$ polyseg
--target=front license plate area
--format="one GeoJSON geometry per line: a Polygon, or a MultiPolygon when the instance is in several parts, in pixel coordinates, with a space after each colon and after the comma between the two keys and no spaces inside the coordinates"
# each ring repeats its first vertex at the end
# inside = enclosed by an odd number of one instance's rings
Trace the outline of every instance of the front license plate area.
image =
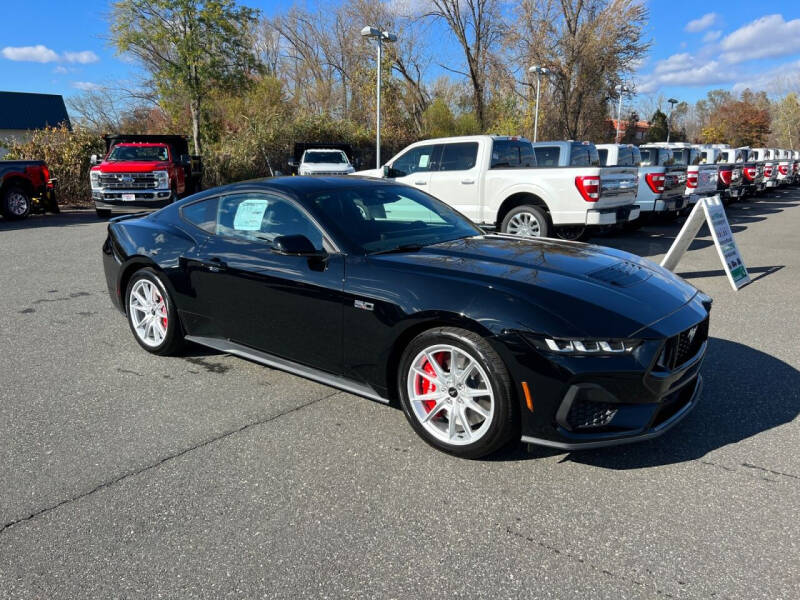
{"type": "Polygon", "coordinates": [[[135,201],[136,197],[135,194],[131,193],[123,193],[121,196],[122,201],[135,201]]]}

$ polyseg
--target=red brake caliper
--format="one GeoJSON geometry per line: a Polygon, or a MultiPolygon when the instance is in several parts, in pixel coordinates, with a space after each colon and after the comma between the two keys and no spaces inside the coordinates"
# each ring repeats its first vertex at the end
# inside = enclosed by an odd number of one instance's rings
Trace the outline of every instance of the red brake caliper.
{"type": "MultiPolygon", "coordinates": [[[[166,330],[167,328],[167,324],[168,320],[166,316],[161,318],[163,328],[166,330]]],[[[164,312],[166,312],[166,307],[165,302],[163,297],[159,296],[159,303],[164,306],[164,312]]]]}
{"type": "MultiPolygon", "coordinates": [[[[417,392],[420,394],[425,394],[436,391],[436,385],[431,382],[427,379],[418,375],[417,378],[417,392]]],[[[422,370],[431,375],[435,375],[435,371],[431,364],[426,359],[422,367],[422,370]]],[[[430,412],[436,405],[436,400],[425,400],[422,403],[426,410],[426,412],[430,412]]],[[[442,359],[438,356],[434,355],[434,359],[442,366],[442,359]]],[[[441,357],[444,353],[439,353],[441,357]]]]}

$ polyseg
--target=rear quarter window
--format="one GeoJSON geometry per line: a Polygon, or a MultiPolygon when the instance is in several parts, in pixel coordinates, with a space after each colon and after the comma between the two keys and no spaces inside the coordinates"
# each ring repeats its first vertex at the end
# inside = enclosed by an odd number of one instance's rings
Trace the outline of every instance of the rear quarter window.
{"type": "Polygon", "coordinates": [[[598,153],[601,165],[603,166],[607,166],[608,162],[608,150],[606,149],[598,149],[598,153]]]}
{"type": "Polygon", "coordinates": [[[439,170],[442,171],[460,171],[472,169],[476,164],[477,160],[478,146],[478,142],[466,142],[462,143],[444,144],[439,170]]]}

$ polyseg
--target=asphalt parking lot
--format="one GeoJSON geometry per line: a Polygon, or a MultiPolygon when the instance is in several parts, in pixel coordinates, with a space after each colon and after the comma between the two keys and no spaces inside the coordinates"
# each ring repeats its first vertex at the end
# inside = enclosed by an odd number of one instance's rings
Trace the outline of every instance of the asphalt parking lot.
{"type": "MultiPolygon", "coordinates": [[[[0,222],[0,365],[0,598],[225,597],[314,598],[693,598],[792,599],[800,597],[800,357],[800,189],[730,206],[728,215],[753,283],[736,293],[729,286],[708,232],[704,229],[677,270],[715,299],[702,403],[684,422],[659,439],[635,445],[576,453],[514,448],[490,461],[462,461],[433,450],[415,436],[400,411],[237,358],[196,348],[180,358],[154,357],[141,350],[108,298],[99,255],[106,228],[91,211],[67,211],[59,216],[35,216],[22,223],[0,222]]],[[[678,231],[678,223],[593,240],[659,260],[678,231]]]]}

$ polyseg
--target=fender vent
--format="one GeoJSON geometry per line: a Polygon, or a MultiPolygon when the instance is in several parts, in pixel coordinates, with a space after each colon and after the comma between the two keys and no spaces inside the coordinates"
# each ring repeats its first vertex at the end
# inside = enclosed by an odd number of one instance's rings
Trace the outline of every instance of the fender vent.
{"type": "Polygon", "coordinates": [[[634,263],[627,261],[621,261],[611,266],[591,273],[590,277],[608,284],[620,287],[629,287],[646,280],[652,276],[651,271],[634,263]]]}

